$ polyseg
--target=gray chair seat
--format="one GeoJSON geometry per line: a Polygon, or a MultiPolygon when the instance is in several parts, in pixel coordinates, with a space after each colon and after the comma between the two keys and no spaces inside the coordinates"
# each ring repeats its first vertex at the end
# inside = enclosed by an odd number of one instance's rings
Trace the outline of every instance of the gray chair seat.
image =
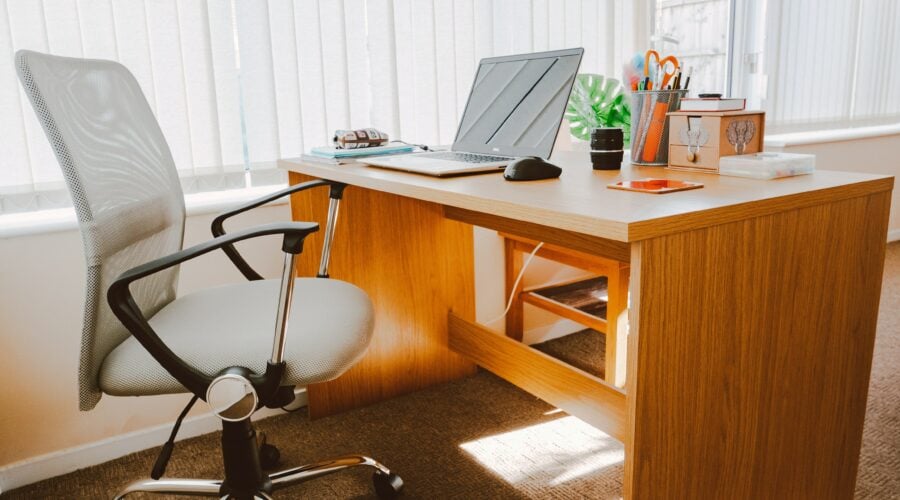
{"type": "MultiPolygon", "coordinates": [[[[270,357],[280,285],[280,280],[258,280],[206,289],[182,296],[168,304],[149,320],[151,326],[168,346],[188,364],[211,376],[230,366],[241,365],[259,373],[263,372],[270,357]]],[[[367,295],[356,286],[337,280],[299,277],[295,284],[286,348],[287,372],[283,380],[285,384],[302,386],[335,378],[355,363],[364,353],[370,340],[373,324],[373,308],[367,295]]],[[[120,396],[149,395],[188,392],[132,337],[128,337],[105,358],[99,373],[99,385],[104,392],[120,396]]]]}

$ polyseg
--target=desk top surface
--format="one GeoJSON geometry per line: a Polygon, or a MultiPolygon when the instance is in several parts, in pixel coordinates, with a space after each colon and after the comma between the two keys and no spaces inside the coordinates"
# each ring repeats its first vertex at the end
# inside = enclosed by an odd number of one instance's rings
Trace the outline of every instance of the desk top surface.
{"type": "Polygon", "coordinates": [[[621,171],[594,171],[590,166],[587,152],[566,152],[556,153],[550,160],[564,169],[560,179],[526,182],[506,182],[500,173],[444,178],[438,178],[353,164],[335,166],[302,162],[298,159],[279,160],[279,167],[316,177],[446,205],[559,228],[618,241],[628,242],[839,200],[892,189],[893,176],[819,170],[813,174],[774,180],[758,180],[670,170],[664,168],[624,165],[621,171]],[[625,179],[636,179],[648,177],[686,180],[703,183],[704,188],[665,194],[652,194],[608,189],[607,185],[625,179]]]}

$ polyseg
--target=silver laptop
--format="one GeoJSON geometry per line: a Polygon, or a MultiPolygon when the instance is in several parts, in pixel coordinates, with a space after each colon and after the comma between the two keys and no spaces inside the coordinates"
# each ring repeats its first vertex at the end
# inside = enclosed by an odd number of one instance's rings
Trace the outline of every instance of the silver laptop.
{"type": "Polygon", "coordinates": [[[510,162],[518,157],[531,156],[546,158],[550,156],[583,53],[583,48],[481,59],[455,139],[450,151],[433,152],[365,158],[358,161],[374,166],[437,176],[448,176],[501,170],[510,162]]]}

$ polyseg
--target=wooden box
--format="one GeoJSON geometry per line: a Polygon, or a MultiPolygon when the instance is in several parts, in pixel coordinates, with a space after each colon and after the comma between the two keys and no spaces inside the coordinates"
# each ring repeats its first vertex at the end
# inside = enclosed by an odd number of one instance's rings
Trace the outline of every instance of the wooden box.
{"type": "Polygon", "coordinates": [[[670,124],[668,166],[673,169],[718,173],[720,157],[741,154],[749,154],[762,151],[765,121],[765,111],[702,112],[692,111],[678,111],[668,113],[670,124]]]}

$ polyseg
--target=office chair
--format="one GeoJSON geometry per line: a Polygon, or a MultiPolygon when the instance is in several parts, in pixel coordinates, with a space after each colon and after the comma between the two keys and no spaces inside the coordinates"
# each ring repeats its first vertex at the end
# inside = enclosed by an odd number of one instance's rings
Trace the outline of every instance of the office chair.
{"type": "Polygon", "coordinates": [[[373,467],[376,494],[383,499],[398,495],[403,481],[380,463],[366,456],[347,456],[268,474],[262,468],[277,461],[272,447],[262,457],[250,417],[259,407],[282,408],[294,399],[294,387],[335,379],[359,360],[367,348],[373,329],[373,309],[367,294],[351,284],[328,278],[329,257],[343,184],[315,181],[295,185],[216,217],[212,225],[213,239],[182,250],[186,210],[178,176],[167,142],[134,76],[117,62],[59,57],[23,50],[16,53],[16,70],[61,166],[77,212],[87,260],[86,293],[79,372],[80,410],[94,409],[103,393],[118,396],[139,396],[191,392],[194,396],[177,421],[150,478],[127,485],[116,498],[138,491],[243,498],[270,498],[274,491],[353,466],[373,467]],[[319,229],[318,224],[303,222],[273,223],[225,234],[224,220],[280,197],[320,186],[330,187],[330,203],[323,251],[317,278],[294,278],[294,263],[306,236],[319,229]],[[222,453],[226,477],[220,480],[161,479],[181,420],[195,400],[203,398],[222,421],[222,453]],[[248,281],[175,297],[180,263],[221,248],[248,281]],[[281,280],[265,280],[239,255],[234,243],[266,235],[281,235],[284,260],[281,280]]]}

